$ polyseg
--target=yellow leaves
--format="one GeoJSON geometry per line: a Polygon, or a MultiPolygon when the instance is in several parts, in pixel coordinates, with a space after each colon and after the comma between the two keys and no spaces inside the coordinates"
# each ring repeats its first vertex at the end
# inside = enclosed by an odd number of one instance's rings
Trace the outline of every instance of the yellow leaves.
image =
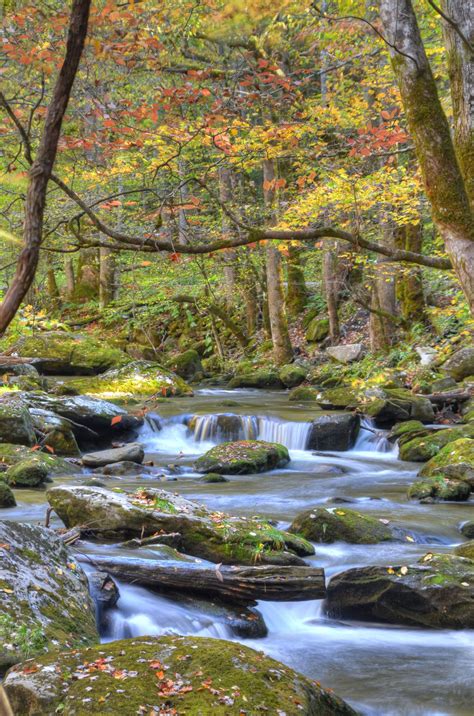
{"type": "Polygon", "coordinates": [[[415,539],[409,535],[406,535],[406,541],[413,543],[415,542],[415,539]]]}

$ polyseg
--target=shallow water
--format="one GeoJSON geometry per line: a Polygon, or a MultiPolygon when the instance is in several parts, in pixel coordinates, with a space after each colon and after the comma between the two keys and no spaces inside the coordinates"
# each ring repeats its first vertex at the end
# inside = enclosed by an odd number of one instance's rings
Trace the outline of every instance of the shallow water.
{"type": "MultiPolygon", "coordinates": [[[[413,541],[375,545],[316,545],[316,555],[308,561],[325,568],[328,577],[347,568],[370,564],[384,565],[410,563],[428,551],[450,551],[461,539],[459,523],[472,517],[473,502],[424,505],[406,500],[406,490],[420,466],[400,461],[383,434],[363,429],[353,451],[312,454],[304,449],[305,425],[318,411],[289,403],[286,392],[198,390],[194,398],[177,399],[160,405],[158,411],[162,428],[158,433],[147,424],[139,437],[151,459],[167,473],[177,469],[176,480],[159,482],[159,486],[203,502],[211,508],[238,514],[260,514],[277,520],[285,527],[299,511],[317,505],[334,505],[334,500],[351,499],[353,508],[390,520],[391,524],[409,530],[413,541]],[[192,468],[193,460],[214,444],[217,436],[198,441],[183,422],[187,415],[207,416],[219,413],[265,417],[260,423],[258,438],[278,438],[290,448],[291,463],[284,469],[254,476],[231,476],[228,483],[204,484],[192,468]]],[[[265,652],[328,686],[365,714],[393,716],[466,716],[474,711],[474,631],[433,630],[330,620],[324,616],[320,600],[296,603],[259,603],[269,630],[268,638],[243,642],[265,652]]],[[[191,634],[232,639],[229,627],[199,602],[162,596],[137,586],[120,584],[121,598],[104,631],[104,640],[150,634],[191,634]]],[[[8,511],[8,518],[42,522],[46,511],[43,492],[18,490],[19,507],[8,511]]],[[[105,478],[110,486],[133,487],[144,482],[142,478],[105,478]]],[[[116,548],[87,544],[84,550],[91,554],[116,548]]],[[[73,482],[78,478],[60,479],[73,482]]]]}

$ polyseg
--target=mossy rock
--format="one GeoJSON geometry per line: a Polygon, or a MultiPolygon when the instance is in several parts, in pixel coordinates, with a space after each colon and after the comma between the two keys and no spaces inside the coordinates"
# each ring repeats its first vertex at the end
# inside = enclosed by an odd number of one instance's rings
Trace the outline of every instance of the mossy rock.
{"type": "Polygon", "coordinates": [[[24,336],[17,341],[12,348],[20,357],[32,357],[37,359],[35,365],[40,373],[55,375],[92,375],[103,372],[111,368],[125,365],[131,360],[112,340],[87,334],[77,334],[58,331],[38,334],[31,336],[24,336]]]}
{"type": "Polygon", "coordinates": [[[229,481],[226,477],[221,474],[215,473],[206,473],[201,479],[202,482],[211,484],[218,483],[224,483],[229,481]]]}
{"type": "Polygon", "coordinates": [[[122,491],[80,486],[51,488],[47,493],[47,499],[67,528],[84,525],[87,533],[94,537],[117,540],[154,535],[158,532],[180,533],[182,552],[211,561],[229,564],[302,564],[300,557],[315,553],[312,545],[301,537],[277,529],[264,520],[232,517],[223,513],[213,512],[196,503],[164,490],[145,488],[129,494],[122,491]]]}
{"type": "Polygon", "coordinates": [[[454,353],[441,365],[441,370],[447,373],[458,382],[474,374],[474,347],[471,346],[462,348],[454,353]]]}
{"type": "Polygon", "coordinates": [[[282,384],[278,372],[273,370],[259,369],[253,369],[252,372],[238,374],[233,377],[228,384],[228,389],[245,388],[281,388],[282,384]]]}
{"type": "Polygon", "coordinates": [[[34,451],[24,446],[2,443],[0,446],[0,463],[9,467],[14,466],[22,462],[33,462],[45,468],[48,475],[68,475],[77,473],[78,469],[73,465],[62,458],[45,452],[34,451]]]}
{"type": "Polygon", "coordinates": [[[306,328],[306,340],[309,342],[320,342],[328,336],[329,332],[329,319],[325,318],[314,317],[308,324],[306,328]]]}
{"type": "Polygon", "coordinates": [[[183,379],[187,380],[191,380],[199,374],[202,374],[203,369],[200,356],[196,350],[190,349],[174,357],[168,362],[167,367],[183,379]]]}
{"type": "Polygon", "coordinates": [[[293,388],[290,392],[288,396],[289,401],[294,402],[316,402],[318,395],[318,390],[310,386],[304,386],[300,385],[300,386],[293,388]]]}
{"type": "Polygon", "coordinates": [[[457,546],[454,550],[454,554],[458,556],[466,558],[474,561],[474,539],[464,543],[457,546]]]}
{"type": "Polygon", "coordinates": [[[423,462],[428,460],[438,454],[443,447],[453,442],[462,438],[474,438],[474,425],[468,425],[455,428],[450,428],[435,430],[421,436],[418,435],[409,440],[400,441],[399,457],[403,460],[417,462],[423,462]]]}
{"type": "Polygon", "coordinates": [[[2,479],[0,479],[0,508],[7,508],[16,506],[16,500],[13,492],[8,484],[2,479]]]}
{"type": "Polygon", "coordinates": [[[326,389],[321,393],[319,393],[317,401],[320,406],[324,409],[333,410],[352,408],[356,408],[360,404],[360,399],[356,391],[346,386],[326,389]]]}
{"type": "Polygon", "coordinates": [[[144,398],[153,396],[162,397],[193,395],[193,391],[182,378],[167,370],[157,363],[146,361],[134,361],[122,368],[110,370],[93,379],[78,379],[70,382],[74,388],[87,395],[113,401],[140,400],[144,398]]]}
{"type": "Polygon", "coordinates": [[[31,417],[20,392],[13,392],[4,394],[0,398],[0,442],[10,443],[31,446],[35,444],[36,438],[31,417]]]}
{"type": "Polygon", "coordinates": [[[35,525],[4,521],[0,523],[0,667],[16,663],[30,656],[61,648],[92,644],[98,642],[98,636],[95,619],[95,609],[89,594],[87,578],[79,565],[68,552],[61,539],[48,529],[35,525]]]}
{"type": "Polygon", "coordinates": [[[320,450],[325,451],[331,450],[340,451],[345,451],[350,449],[355,445],[360,428],[360,417],[358,414],[347,412],[319,416],[313,420],[311,429],[308,436],[306,449],[320,450]]]}
{"type": "Polygon", "coordinates": [[[470,539],[474,539],[474,520],[473,520],[463,523],[460,529],[461,533],[467,538],[470,539]]]}
{"type": "Polygon", "coordinates": [[[134,638],[39,658],[13,668],[6,677],[5,688],[16,716],[38,715],[51,716],[60,712],[66,716],[90,716],[94,714],[128,715],[146,713],[228,716],[255,715],[262,713],[296,716],[355,716],[356,712],[334,694],[288,667],[261,653],[237,643],[202,637],[164,636],[134,638]]]}
{"type": "MultiPolygon", "coordinates": [[[[418,433],[429,434],[429,429],[425,428],[422,422],[417,420],[410,420],[398,423],[393,426],[388,437],[391,439],[396,439],[411,435],[414,433],[418,433]]],[[[412,439],[408,436],[408,440],[412,439]]]]}
{"type": "Polygon", "coordinates": [[[368,620],[435,628],[449,628],[458,629],[474,627],[474,562],[456,555],[427,553],[417,564],[397,564],[389,567],[371,566],[351,569],[337,575],[330,580],[327,591],[326,610],[331,617],[368,620]]]}
{"type": "Polygon", "coordinates": [[[53,449],[55,454],[60,455],[76,457],[80,455],[80,451],[72,428],[71,422],[51,411],[37,408],[30,408],[29,411],[35,430],[41,435],[43,444],[53,449]]]}
{"type": "Polygon", "coordinates": [[[441,475],[429,477],[414,482],[408,489],[407,493],[409,498],[425,501],[439,500],[450,501],[466,501],[469,497],[471,490],[470,486],[466,483],[459,480],[453,480],[441,475]]]}
{"type": "Polygon", "coordinates": [[[195,466],[196,470],[201,473],[207,473],[211,472],[223,474],[254,474],[285,466],[290,460],[287,448],[280,444],[254,440],[244,440],[221,443],[207,452],[196,461],[195,466]]]}
{"type": "Polygon", "coordinates": [[[355,544],[373,544],[394,539],[389,527],[378,520],[374,518],[350,509],[335,508],[330,510],[323,508],[314,508],[299,514],[294,520],[289,528],[290,532],[300,534],[310,541],[325,543],[331,543],[339,541],[355,544]]]}
{"type": "Polygon", "coordinates": [[[280,381],[282,382],[284,386],[288,388],[292,388],[301,384],[305,380],[307,375],[307,371],[301,366],[294,364],[289,364],[281,367],[279,374],[280,381]]]}
{"type": "Polygon", "coordinates": [[[8,485],[19,487],[37,487],[42,485],[46,480],[48,475],[48,471],[45,465],[33,457],[19,462],[16,465],[10,466],[4,474],[4,478],[8,485]]]}
{"type": "Polygon", "coordinates": [[[428,399],[421,396],[414,395],[407,390],[403,389],[390,389],[378,388],[367,391],[363,408],[364,412],[369,416],[374,418],[379,425],[389,425],[400,421],[411,420],[418,420],[422,422],[432,422],[434,418],[434,411],[431,403],[428,399]]]}
{"type": "Polygon", "coordinates": [[[447,444],[432,458],[425,464],[419,474],[420,476],[424,477],[433,475],[438,468],[442,468],[451,465],[455,465],[464,464],[468,467],[474,465],[474,439],[466,438],[462,438],[447,444]]]}

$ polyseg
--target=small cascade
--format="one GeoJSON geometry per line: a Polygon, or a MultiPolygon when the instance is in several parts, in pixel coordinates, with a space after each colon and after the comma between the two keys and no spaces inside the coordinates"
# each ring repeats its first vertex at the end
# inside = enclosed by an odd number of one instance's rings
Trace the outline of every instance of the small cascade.
{"type": "Polygon", "coordinates": [[[387,431],[378,429],[375,425],[375,421],[371,418],[364,417],[361,421],[361,428],[355,445],[353,450],[359,452],[373,452],[389,454],[398,454],[398,447],[387,439],[387,431]]]}
{"type": "Polygon", "coordinates": [[[292,422],[282,421],[272,418],[249,415],[223,414],[212,414],[214,415],[194,416],[187,425],[193,434],[195,442],[212,441],[216,443],[231,440],[264,440],[270,442],[275,442],[285,445],[288,449],[301,450],[305,449],[311,424],[307,422],[292,422]]]}
{"type": "Polygon", "coordinates": [[[264,417],[258,417],[258,439],[282,444],[289,449],[298,450],[305,450],[312,424],[309,422],[286,422],[264,417]]]}

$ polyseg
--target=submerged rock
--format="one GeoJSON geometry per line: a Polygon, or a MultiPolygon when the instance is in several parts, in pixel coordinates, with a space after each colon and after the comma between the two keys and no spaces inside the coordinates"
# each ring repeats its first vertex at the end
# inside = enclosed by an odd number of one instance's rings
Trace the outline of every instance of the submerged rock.
{"type": "Polygon", "coordinates": [[[115,463],[123,462],[124,461],[141,464],[144,458],[144,450],[141,444],[137,443],[130,443],[121,447],[104,450],[92,453],[83,454],[82,461],[83,465],[89,467],[100,467],[115,463]]]}
{"type": "Polygon", "coordinates": [[[298,514],[289,528],[290,532],[300,534],[308,540],[323,543],[332,543],[338,541],[342,541],[354,544],[371,544],[394,539],[392,532],[388,526],[376,519],[353,510],[344,508],[328,509],[318,507],[298,514]]]}
{"type": "Polygon", "coordinates": [[[399,565],[391,567],[370,566],[348,570],[332,578],[328,585],[326,605],[326,610],[329,615],[336,618],[363,619],[420,626],[458,629],[474,627],[474,562],[463,557],[428,553],[415,565],[399,565]]]}
{"type": "Polygon", "coordinates": [[[122,714],[126,716],[140,713],[146,704],[146,712],[205,715],[224,716],[264,713],[291,716],[355,716],[356,712],[331,692],[279,662],[240,644],[211,638],[168,636],[134,638],[89,648],[42,657],[10,669],[5,681],[5,689],[16,715],[39,714],[51,716],[62,711],[67,714],[122,714]]]}
{"type": "Polygon", "coordinates": [[[217,473],[206,473],[201,479],[202,482],[211,484],[218,483],[224,483],[230,481],[226,477],[221,474],[217,473]]]}
{"type": "Polygon", "coordinates": [[[287,448],[281,444],[254,440],[243,440],[223,443],[211,449],[198,459],[195,464],[196,470],[201,473],[252,474],[263,472],[285,466],[290,460],[287,448]]]}
{"type": "Polygon", "coordinates": [[[58,332],[40,333],[30,336],[24,336],[17,341],[12,348],[18,356],[35,358],[35,365],[40,373],[52,375],[91,375],[100,373],[110,368],[125,365],[131,359],[119,348],[114,346],[108,341],[89,335],[56,331],[58,332]]]}
{"type": "Polygon", "coordinates": [[[16,500],[13,492],[8,484],[2,479],[0,479],[0,508],[7,508],[16,506],[16,500]]]}
{"type": "Polygon", "coordinates": [[[0,521],[0,665],[10,665],[30,656],[69,646],[91,644],[98,641],[94,607],[89,595],[87,579],[81,568],[68,552],[63,543],[51,530],[34,525],[0,521]]]}
{"type": "Polygon", "coordinates": [[[132,537],[145,537],[160,532],[181,534],[181,546],[185,553],[215,562],[243,564],[301,564],[300,556],[308,555],[314,552],[312,545],[302,538],[277,529],[262,519],[232,517],[224,513],[213,512],[198,504],[166,491],[157,489],[142,489],[132,494],[98,488],[80,486],[68,487],[52,487],[47,493],[47,500],[67,527],[84,526],[84,532],[94,536],[115,539],[124,539],[132,537]]]}
{"type": "Polygon", "coordinates": [[[351,449],[355,444],[360,428],[360,419],[359,415],[351,413],[341,413],[343,414],[321,415],[313,421],[306,448],[307,449],[328,451],[327,450],[343,451],[351,449]]]}

